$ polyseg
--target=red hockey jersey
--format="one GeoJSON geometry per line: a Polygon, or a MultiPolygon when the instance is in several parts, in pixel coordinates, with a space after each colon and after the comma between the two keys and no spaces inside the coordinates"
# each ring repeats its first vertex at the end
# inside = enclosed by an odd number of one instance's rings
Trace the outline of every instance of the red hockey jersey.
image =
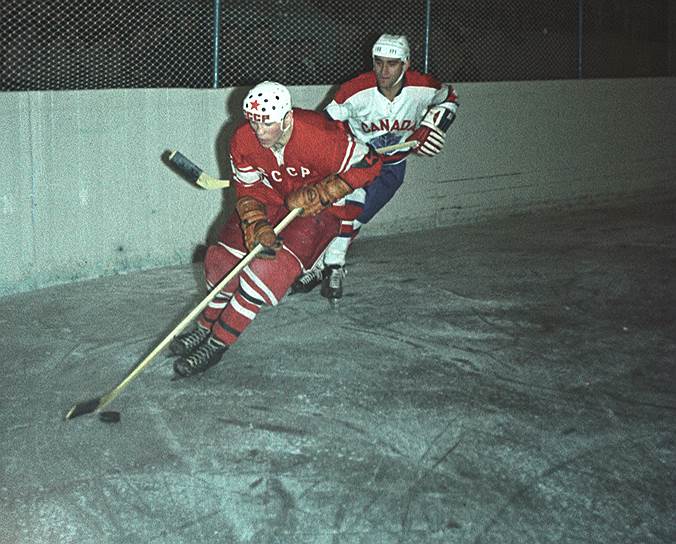
{"type": "Polygon", "coordinates": [[[294,122],[292,136],[279,154],[262,147],[248,123],[237,128],[230,143],[230,157],[236,184],[237,197],[250,196],[265,204],[272,205],[283,205],[286,195],[302,186],[314,184],[332,174],[338,174],[354,189],[364,186],[379,174],[382,164],[381,159],[366,145],[358,141],[338,123],[327,118],[324,114],[293,107],[294,122]]]}

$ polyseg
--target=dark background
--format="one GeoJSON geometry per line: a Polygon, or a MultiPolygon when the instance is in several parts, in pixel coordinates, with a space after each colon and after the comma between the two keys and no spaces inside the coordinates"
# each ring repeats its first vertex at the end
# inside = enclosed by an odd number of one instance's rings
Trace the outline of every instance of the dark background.
{"type": "Polygon", "coordinates": [[[361,1],[271,0],[5,0],[0,8],[0,90],[95,89],[103,88],[222,87],[249,85],[268,78],[290,85],[337,84],[370,67],[370,46],[382,32],[408,35],[411,44],[414,68],[430,71],[442,80],[451,82],[672,76],[676,74],[674,54],[675,0],[381,0],[361,1]]]}

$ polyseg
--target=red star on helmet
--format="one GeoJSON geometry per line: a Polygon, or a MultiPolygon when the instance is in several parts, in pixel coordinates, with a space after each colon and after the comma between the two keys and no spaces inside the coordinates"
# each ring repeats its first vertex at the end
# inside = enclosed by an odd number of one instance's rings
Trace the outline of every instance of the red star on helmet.
{"type": "Polygon", "coordinates": [[[257,100],[255,100],[250,103],[250,107],[255,110],[257,110],[260,104],[257,100]]]}

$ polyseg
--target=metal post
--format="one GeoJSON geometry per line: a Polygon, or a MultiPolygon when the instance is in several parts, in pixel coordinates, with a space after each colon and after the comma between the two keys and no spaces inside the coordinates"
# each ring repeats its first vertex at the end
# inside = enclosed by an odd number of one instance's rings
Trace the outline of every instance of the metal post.
{"type": "Polygon", "coordinates": [[[213,79],[212,88],[219,88],[219,74],[218,70],[220,33],[220,22],[221,0],[213,0],[213,73],[213,79]]]}
{"type": "Polygon", "coordinates": [[[430,38],[431,16],[431,0],[426,0],[425,28],[424,47],[424,61],[423,72],[428,74],[429,68],[429,44],[430,38]]]}
{"type": "Polygon", "coordinates": [[[578,0],[578,63],[577,69],[578,75],[578,79],[583,79],[583,64],[582,60],[583,48],[583,0],[578,0]]]}

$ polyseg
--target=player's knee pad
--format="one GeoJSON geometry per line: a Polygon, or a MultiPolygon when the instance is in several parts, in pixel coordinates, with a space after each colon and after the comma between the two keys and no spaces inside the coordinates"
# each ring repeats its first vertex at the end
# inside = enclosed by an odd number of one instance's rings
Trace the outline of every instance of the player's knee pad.
{"type": "Polygon", "coordinates": [[[277,305],[301,271],[301,267],[297,258],[285,248],[277,252],[275,259],[254,259],[250,265],[245,267],[240,277],[240,288],[248,295],[263,301],[268,305],[277,305]]]}
{"type": "MultiPolygon", "coordinates": [[[[221,244],[208,246],[204,261],[205,278],[209,289],[213,288],[217,284],[236,266],[239,261],[238,257],[229,251],[221,244]]],[[[231,293],[236,289],[237,283],[236,277],[226,285],[223,291],[231,293]]]]}

